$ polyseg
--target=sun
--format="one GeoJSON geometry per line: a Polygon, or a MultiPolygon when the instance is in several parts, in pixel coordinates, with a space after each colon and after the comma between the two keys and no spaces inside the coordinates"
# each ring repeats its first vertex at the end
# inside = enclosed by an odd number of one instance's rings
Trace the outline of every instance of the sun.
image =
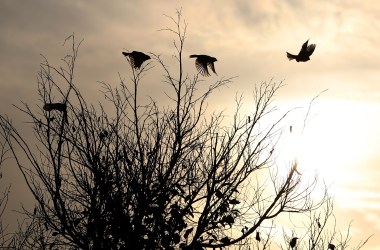
{"type": "Polygon", "coordinates": [[[371,123],[367,122],[369,118],[362,112],[369,109],[353,102],[343,101],[325,101],[317,106],[317,112],[310,112],[305,120],[305,110],[295,111],[288,121],[288,129],[284,129],[281,147],[281,155],[282,161],[294,159],[298,161],[298,167],[301,172],[317,173],[320,179],[329,184],[335,184],[342,185],[354,181],[357,176],[356,168],[363,162],[370,153],[370,148],[375,148],[371,139],[372,135],[367,131],[373,131],[378,129],[371,128],[371,123]]]}

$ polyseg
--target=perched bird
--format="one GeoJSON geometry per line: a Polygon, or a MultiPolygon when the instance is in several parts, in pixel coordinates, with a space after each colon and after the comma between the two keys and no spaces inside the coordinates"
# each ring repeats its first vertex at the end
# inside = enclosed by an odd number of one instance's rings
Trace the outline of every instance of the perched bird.
{"type": "Polygon", "coordinates": [[[302,47],[298,55],[294,55],[287,52],[287,56],[289,60],[293,60],[294,59],[298,62],[305,62],[311,59],[310,58],[310,57],[313,53],[315,49],[316,45],[314,44],[307,45],[309,40],[307,40],[302,46],[302,47]]]}
{"type": "Polygon", "coordinates": [[[261,241],[260,234],[257,230],[255,239],[260,242],[261,241]]]}
{"type": "Polygon", "coordinates": [[[45,111],[49,111],[56,110],[62,112],[66,112],[67,107],[65,103],[46,103],[43,107],[43,108],[45,111]]]}
{"type": "Polygon", "coordinates": [[[291,239],[293,240],[290,241],[290,246],[292,249],[296,246],[297,242],[297,239],[299,238],[295,237],[291,239]]]}
{"type": "Polygon", "coordinates": [[[328,245],[328,249],[335,250],[335,245],[330,243],[328,245]]]}
{"type": "Polygon", "coordinates": [[[190,55],[190,58],[196,58],[195,65],[199,73],[203,76],[210,76],[209,72],[208,71],[208,67],[216,74],[217,74],[215,70],[214,63],[214,62],[218,60],[214,57],[213,57],[206,55],[190,55]]]}
{"type": "Polygon", "coordinates": [[[133,51],[129,53],[127,52],[122,52],[122,53],[125,57],[129,57],[131,65],[134,68],[139,69],[144,62],[150,59],[151,59],[151,57],[147,55],[142,52],[137,51],[133,51]]]}
{"type": "Polygon", "coordinates": [[[101,141],[102,140],[106,137],[107,137],[109,133],[108,132],[107,130],[103,130],[99,133],[99,137],[101,141]]]}
{"type": "MultiPolygon", "coordinates": [[[[49,112],[55,110],[62,112],[63,112],[64,119],[67,124],[68,122],[67,111],[67,107],[66,103],[45,103],[45,105],[43,107],[44,110],[49,112]]],[[[54,117],[49,118],[47,119],[52,119],[49,121],[53,121],[54,119],[54,117]]]]}

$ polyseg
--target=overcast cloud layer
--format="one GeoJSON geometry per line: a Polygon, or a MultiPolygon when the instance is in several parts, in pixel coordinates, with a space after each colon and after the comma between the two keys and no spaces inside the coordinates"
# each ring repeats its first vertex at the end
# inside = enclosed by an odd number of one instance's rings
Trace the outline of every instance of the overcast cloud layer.
{"type": "MultiPolygon", "coordinates": [[[[185,48],[185,68],[189,74],[195,74],[194,61],[186,57],[191,54],[207,54],[217,57],[216,69],[219,76],[238,76],[227,91],[219,93],[210,108],[224,107],[229,99],[232,106],[235,98],[230,93],[250,91],[255,83],[272,79],[279,81],[285,79],[285,86],[277,97],[278,102],[293,106],[306,105],[312,98],[325,89],[329,89],[317,101],[314,107],[317,115],[310,125],[311,136],[308,141],[321,146],[313,148],[309,159],[315,158],[315,165],[328,165],[320,174],[333,183],[337,198],[337,219],[354,218],[355,233],[361,237],[376,234],[370,242],[371,249],[379,249],[380,215],[379,153],[380,147],[380,84],[379,80],[380,54],[378,47],[380,40],[380,6],[377,1],[303,1],[299,0],[279,1],[224,0],[152,1],[144,0],[134,1],[116,0],[112,1],[56,0],[0,0],[0,112],[11,115],[15,122],[23,123],[26,119],[11,106],[22,100],[34,105],[39,105],[36,92],[36,76],[43,54],[52,62],[57,62],[67,53],[67,47],[62,46],[64,39],[73,33],[78,41],[84,39],[80,51],[77,70],[77,83],[86,93],[91,101],[97,102],[100,95],[98,81],[105,81],[116,86],[118,82],[118,72],[127,78],[129,71],[125,60],[120,54],[124,49],[160,53],[169,66],[175,67],[173,57],[173,33],[158,30],[171,26],[171,21],[164,15],[175,16],[175,11],[182,8],[183,16],[188,24],[185,48]],[[317,45],[315,52],[308,63],[288,62],[285,52],[298,53],[301,44],[308,39],[317,45]],[[341,172],[333,172],[347,177],[341,182],[339,176],[330,176],[328,169],[340,166],[341,172]],[[323,161],[325,155],[336,162],[323,161]]],[[[161,88],[160,81],[162,72],[157,65],[146,79],[156,83],[144,87],[145,94],[154,96],[161,88]]],[[[18,186],[12,190],[18,192],[18,186]]]]}

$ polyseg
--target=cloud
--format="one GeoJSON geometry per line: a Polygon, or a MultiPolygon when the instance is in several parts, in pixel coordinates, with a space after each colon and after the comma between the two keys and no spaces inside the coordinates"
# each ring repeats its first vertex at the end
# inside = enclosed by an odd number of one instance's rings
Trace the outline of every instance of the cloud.
{"type": "MultiPolygon", "coordinates": [[[[185,69],[190,75],[195,74],[194,62],[186,57],[191,54],[199,53],[209,54],[218,58],[216,69],[220,76],[239,76],[227,92],[218,93],[210,108],[219,108],[229,97],[232,103],[236,91],[249,93],[253,84],[273,78],[277,81],[284,79],[287,86],[282,89],[278,98],[290,100],[296,106],[299,99],[310,99],[324,89],[329,88],[328,99],[348,99],[362,102],[370,99],[372,104],[379,101],[378,73],[380,52],[377,48],[380,40],[380,7],[376,1],[317,1],[307,2],[300,0],[277,1],[223,0],[205,1],[201,0],[177,1],[168,0],[156,1],[145,0],[133,1],[118,0],[112,1],[79,1],[21,0],[17,1],[5,0],[0,2],[0,56],[1,113],[9,113],[11,104],[21,100],[38,105],[36,93],[36,76],[42,53],[56,64],[68,51],[68,47],[61,46],[65,38],[74,32],[78,40],[84,39],[79,55],[76,77],[76,82],[92,102],[97,102],[101,96],[98,81],[105,81],[113,85],[119,84],[118,72],[127,80],[130,68],[121,54],[123,49],[157,53],[162,55],[171,70],[176,70],[173,45],[174,33],[157,30],[174,25],[164,14],[174,17],[176,9],[182,8],[182,13],[188,24],[184,52],[185,69]],[[285,51],[297,53],[303,42],[308,38],[318,46],[309,63],[301,64],[287,61],[285,51]]],[[[358,129],[351,124],[361,124],[366,131],[358,131],[356,135],[342,134],[339,126],[324,124],[325,132],[334,127],[337,132],[331,136],[342,135],[344,139],[355,137],[379,138],[377,132],[379,110],[339,109],[344,113],[333,113],[330,118],[345,121],[347,131],[358,129]],[[361,121],[356,119],[366,112],[366,117],[361,121]]],[[[366,154],[371,161],[365,168],[369,173],[360,177],[360,183],[350,182],[345,193],[354,205],[364,210],[377,208],[379,198],[376,194],[378,187],[374,168],[380,160],[366,154]]],[[[162,89],[162,69],[153,62],[154,67],[144,80],[142,93],[160,98],[157,92],[162,89]]],[[[369,151],[378,152],[378,146],[371,144],[369,151]]],[[[338,148],[341,142],[328,143],[338,148]]],[[[318,138],[325,138],[321,131],[318,138]]],[[[344,142],[343,146],[351,146],[344,142]]]]}

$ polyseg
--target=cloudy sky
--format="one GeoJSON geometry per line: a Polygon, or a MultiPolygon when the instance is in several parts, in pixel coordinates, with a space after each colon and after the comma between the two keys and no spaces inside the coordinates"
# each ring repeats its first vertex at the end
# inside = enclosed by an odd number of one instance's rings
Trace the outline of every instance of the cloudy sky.
{"type": "MultiPolygon", "coordinates": [[[[311,99],[327,88],[313,103],[305,133],[301,134],[305,108],[296,113],[289,122],[294,126],[294,141],[297,157],[304,171],[316,171],[331,187],[331,193],[335,196],[337,220],[346,226],[353,219],[354,239],[375,234],[368,246],[375,250],[380,243],[380,202],[380,84],[379,80],[380,54],[378,47],[380,40],[380,7],[377,1],[336,0],[324,1],[313,1],[291,0],[286,1],[218,0],[157,1],[139,0],[90,1],[78,0],[0,0],[0,112],[9,114],[15,122],[23,123],[26,119],[11,106],[22,100],[37,106],[36,75],[43,55],[53,62],[57,62],[67,51],[67,47],[62,46],[64,39],[74,32],[77,41],[84,39],[80,51],[77,70],[77,85],[85,92],[91,101],[96,101],[100,97],[98,80],[118,85],[118,72],[127,77],[130,70],[120,52],[124,49],[160,53],[169,66],[176,62],[173,58],[172,34],[159,30],[173,25],[165,15],[173,16],[180,7],[188,25],[184,54],[208,54],[217,57],[216,70],[219,76],[210,77],[210,81],[223,77],[238,76],[228,90],[219,92],[210,107],[215,110],[234,104],[235,92],[250,92],[254,84],[272,79],[286,83],[276,96],[276,104],[281,109],[296,107],[307,107],[311,99]],[[298,53],[301,46],[307,39],[317,44],[315,52],[308,63],[289,62],[285,52],[298,53]]],[[[154,96],[160,88],[160,81],[144,88],[146,95],[154,96]]],[[[196,74],[193,60],[185,59],[185,69],[190,74],[196,74]]],[[[162,73],[158,66],[152,69],[150,79],[160,79],[162,73]]],[[[22,192],[15,184],[12,192],[22,192]]],[[[12,181],[15,175],[10,173],[7,180],[12,181]]]]}

